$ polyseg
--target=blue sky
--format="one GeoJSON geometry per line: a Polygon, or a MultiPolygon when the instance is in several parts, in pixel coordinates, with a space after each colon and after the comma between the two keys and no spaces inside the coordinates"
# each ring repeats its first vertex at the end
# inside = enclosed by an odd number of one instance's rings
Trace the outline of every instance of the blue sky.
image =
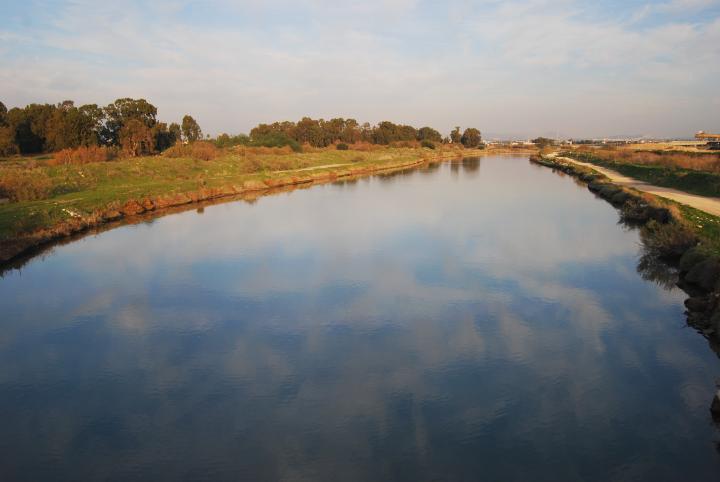
{"type": "Polygon", "coordinates": [[[0,6],[0,100],[9,106],[72,99],[79,103],[106,104],[119,97],[145,97],[157,106],[162,120],[179,120],[184,113],[192,113],[207,133],[246,132],[258,122],[313,117],[350,117],[374,123],[383,120],[433,126],[446,132],[454,125],[479,127],[487,136],[609,136],[616,135],[691,136],[696,130],[720,131],[720,0],[612,1],[561,0],[452,1],[372,0],[346,2],[325,0],[209,1],[5,1],[0,6]]]}

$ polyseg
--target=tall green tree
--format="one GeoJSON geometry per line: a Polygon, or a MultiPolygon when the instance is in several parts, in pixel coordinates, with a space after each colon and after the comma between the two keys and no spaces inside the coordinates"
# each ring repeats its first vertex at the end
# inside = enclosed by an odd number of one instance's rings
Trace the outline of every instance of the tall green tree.
{"type": "Polygon", "coordinates": [[[436,130],[430,127],[425,127],[419,128],[417,140],[421,141],[426,140],[439,143],[442,142],[442,137],[440,133],[436,130]]]}
{"type": "Polygon", "coordinates": [[[176,143],[181,140],[182,135],[181,126],[177,123],[174,122],[169,125],[168,129],[169,133],[174,141],[172,143],[176,143]]]}
{"type": "Polygon", "coordinates": [[[461,139],[462,137],[461,133],[460,128],[461,127],[457,126],[452,130],[450,134],[450,139],[453,144],[456,144],[461,143],[461,139]]]}
{"type": "Polygon", "coordinates": [[[103,142],[109,145],[120,145],[120,132],[124,125],[132,119],[137,120],[150,129],[156,124],[157,108],[144,99],[121,98],[110,104],[104,108],[104,113],[106,118],[104,127],[102,131],[103,142]]]}
{"type": "Polygon", "coordinates": [[[540,148],[543,148],[554,145],[555,141],[552,139],[547,138],[543,137],[534,138],[531,142],[540,148]]]}
{"type": "Polygon", "coordinates": [[[462,145],[468,148],[475,148],[480,146],[482,140],[480,131],[475,128],[467,128],[462,135],[461,140],[462,145]]]}
{"type": "Polygon", "coordinates": [[[182,133],[186,141],[190,142],[194,142],[198,140],[202,139],[202,132],[200,127],[193,117],[189,115],[185,115],[182,120],[182,133]]]}
{"type": "Polygon", "coordinates": [[[6,126],[7,124],[7,109],[4,103],[0,102],[0,127],[6,126]]]}
{"type": "Polygon", "coordinates": [[[128,155],[134,157],[150,154],[154,151],[155,142],[153,138],[152,131],[142,120],[136,118],[132,118],[125,122],[119,133],[119,141],[123,151],[128,155]]]}

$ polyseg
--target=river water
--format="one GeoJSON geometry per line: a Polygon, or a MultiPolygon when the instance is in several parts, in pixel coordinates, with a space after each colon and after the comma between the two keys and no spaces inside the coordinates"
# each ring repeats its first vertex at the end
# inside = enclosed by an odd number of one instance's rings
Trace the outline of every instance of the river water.
{"type": "Polygon", "coordinates": [[[333,480],[337,481],[422,480],[718,480],[717,430],[708,413],[720,364],[704,339],[684,324],[682,292],[637,271],[641,250],[637,231],[619,225],[617,211],[573,181],[519,157],[484,157],[268,196],[254,201],[219,204],[112,230],[61,246],[0,278],[0,480],[333,480]]]}

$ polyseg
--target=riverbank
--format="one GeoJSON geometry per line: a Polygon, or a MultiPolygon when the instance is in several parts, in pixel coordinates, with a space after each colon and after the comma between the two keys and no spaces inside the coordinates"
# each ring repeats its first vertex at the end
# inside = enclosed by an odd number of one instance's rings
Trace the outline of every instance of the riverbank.
{"type": "Polygon", "coordinates": [[[581,161],[568,157],[561,157],[557,159],[569,162],[592,169],[603,174],[615,184],[624,187],[647,193],[689,206],[715,216],[720,216],[720,198],[711,197],[687,193],[687,192],[667,187],[658,186],[627,176],[612,169],[581,161]]]}
{"type": "Polygon", "coordinates": [[[720,162],[720,156],[713,154],[681,153],[665,153],[661,155],[653,152],[647,153],[641,152],[633,154],[637,156],[645,155],[650,156],[655,155],[658,159],[652,159],[643,164],[629,154],[627,160],[622,157],[623,152],[617,153],[617,157],[611,157],[613,153],[606,153],[602,156],[592,152],[566,151],[561,156],[612,170],[629,177],[654,185],[675,189],[695,195],[713,197],[720,197],[720,173],[709,171],[710,167],[715,170],[720,162]],[[695,168],[683,167],[683,165],[694,166],[695,168]],[[679,159],[672,159],[674,155],[679,159]]]}
{"type": "MultiPolygon", "coordinates": [[[[586,185],[588,189],[620,210],[622,221],[640,227],[642,241],[650,255],[678,269],[678,286],[690,296],[685,302],[688,324],[705,336],[716,353],[720,353],[720,277],[720,254],[718,247],[720,240],[716,227],[711,231],[706,230],[696,219],[698,211],[660,199],[648,193],[641,193],[632,188],[616,184],[604,174],[589,167],[558,158],[539,156],[530,156],[531,162],[568,174],[586,185]]],[[[707,214],[705,220],[717,226],[718,218],[707,214]]],[[[716,415],[720,418],[720,400],[717,405],[718,410],[716,415]]]]}
{"type": "Polygon", "coordinates": [[[468,149],[439,149],[435,151],[425,149],[389,148],[367,152],[326,150],[310,153],[251,153],[232,151],[221,157],[211,160],[165,158],[161,156],[77,165],[34,165],[34,161],[26,161],[25,166],[18,161],[0,166],[0,176],[21,175],[47,179],[54,185],[53,194],[46,198],[0,204],[0,263],[6,263],[42,245],[106,224],[150,213],[160,214],[166,209],[216,199],[272,190],[285,186],[330,182],[343,178],[417,166],[427,162],[458,157],[484,155],[487,151],[468,149]]]}

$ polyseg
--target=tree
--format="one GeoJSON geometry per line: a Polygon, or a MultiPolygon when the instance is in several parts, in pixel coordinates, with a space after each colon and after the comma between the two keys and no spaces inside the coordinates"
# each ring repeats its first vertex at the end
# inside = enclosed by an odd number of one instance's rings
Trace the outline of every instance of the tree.
{"type": "Polygon", "coordinates": [[[120,131],[119,136],[119,142],[124,152],[133,157],[149,154],[154,151],[154,141],[151,129],[143,122],[139,119],[135,118],[126,122],[120,131]]]}
{"type": "Polygon", "coordinates": [[[436,130],[430,127],[426,127],[419,128],[418,133],[417,140],[421,141],[425,140],[438,143],[442,142],[442,137],[440,133],[436,130]]]}
{"type": "Polygon", "coordinates": [[[202,132],[198,124],[193,117],[189,115],[185,115],[182,120],[182,127],[181,127],[183,135],[186,141],[190,142],[194,142],[198,140],[202,139],[202,132]]]}
{"type": "Polygon", "coordinates": [[[361,138],[361,132],[357,120],[353,119],[346,119],[342,132],[340,136],[340,140],[344,143],[351,144],[358,142],[361,138]]]}
{"type": "Polygon", "coordinates": [[[180,125],[174,122],[169,125],[168,130],[170,134],[174,140],[174,144],[175,143],[181,140],[182,133],[180,125]]]}
{"type": "Polygon", "coordinates": [[[460,127],[456,126],[454,130],[451,131],[450,135],[450,139],[453,144],[457,144],[461,142],[461,137],[460,127]]]}
{"type": "Polygon", "coordinates": [[[175,144],[179,138],[175,136],[175,133],[169,129],[166,123],[159,122],[151,128],[151,133],[153,140],[154,150],[161,152],[167,149],[175,144]]]}
{"type": "Polygon", "coordinates": [[[104,108],[104,112],[106,119],[102,134],[103,142],[110,145],[118,145],[120,142],[119,138],[120,132],[126,123],[132,119],[138,120],[148,128],[152,128],[156,122],[157,108],[143,99],[121,98],[110,104],[104,108]]]}
{"type": "Polygon", "coordinates": [[[480,145],[482,140],[480,130],[473,128],[467,128],[464,132],[461,138],[461,143],[467,148],[475,148],[480,145]]]}
{"type": "Polygon", "coordinates": [[[0,103],[0,127],[6,126],[7,124],[7,109],[5,105],[1,102],[0,103]]]}
{"type": "Polygon", "coordinates": [[[543,137],[534,138],[531,142],[541,149],[550,146],[554,145],[555,141],[552,139],[547,138],[543,137]]]}
{"type": "Polygon", "coordinates": [[[0,156],[6,156],[13,155],[19,153],[18,148],[15,142],[15,138],[14,133],[10,127],[6,126],[2,126],[0,129],[0,156]]]}

